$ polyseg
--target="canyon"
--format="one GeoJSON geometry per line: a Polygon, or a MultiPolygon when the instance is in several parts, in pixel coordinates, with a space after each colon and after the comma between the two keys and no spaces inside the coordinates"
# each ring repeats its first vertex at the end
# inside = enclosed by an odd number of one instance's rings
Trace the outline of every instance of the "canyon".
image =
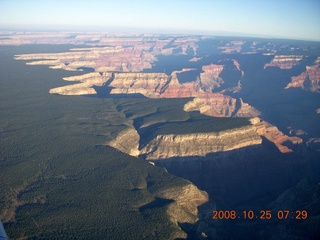
{"type": "MultiPolygon", "coordinates": [[[[287,205],[282,195],[306,177],[311,179],[310,188],[319,182],[319,141],[317,124],[319,116],[319,57],[317,47],[310,42],[301,48],[301,42],[284,45],[282,41],[272,40],[200,36],[148,34],[78,33],[38,33],[16,32],[0,38],[0,45],[5,45],[3,52],[9,56],[8,64],[3,69],[10,71],[2,80],[8,85],[0,96],[9,107],[1,109],[6,120],[1,129],[5,156],[0,156],[0,163],[5,173],[6,184],[3,188],[5,205],[0,211],[12,236],[17,228],[30,230],[30,237],[48,237],[53,229],[59,229],[61,235],[76,236],[82,228],[101,236],[110,230],[125,239],[123,230],[142,233],[139,239],[157,236],[161,239],[191,238],[195,235],[216,239],[229,239],[220,229],[226,232],[238,223],[212,222],[212,209],[266,209],[270,203],[287,205]],[[86,223],[82,222],[80,216],[86,216],[86,223]],[[34,220],[41,228],[33,227],[34,220]],[[14,72],[10,65],[19,67],[14,72]],[[59,45],[36,45],[32,44],[63,44],[59,45]],[[13,44],[12,54],[7,52],[13,44]],[[47,228],[44,222],[50,222],[47,228]]],[[[238,230],[257,223],[239,221],[238,230]]],[[[288,191],[291,199],[295,199],[297,193],[288,191]]]]}
{"type": "MultiPolygon", "coordinates": [[[[121,94],[140,94],[149,98],[194,98],[185,104],[183,108],[186,112],[198,111],[202,114],[214,117],[233,117],[252,118],[255,126],[248,132],[243,129],[232,129],[236,133],[233,145],[223,141],[221,137],[215,137],[215,135],[229,135],[224,133],[208,133],[206,137],[202,135],[178,136],[174,135],[156,136],[149,146],[142,149],[136,142],[140,137],[136,129],[132,127],[122,132],[112,141],[107,144],[133,156],[155,154],[153,157],[145,157],[150,159],[163,158],[169,158],[180,154],[188,156],[197,156],[219,151],[226,151],[262,143],[260,136],[265,137],[276,145],[282,153],[293,152],[289,146],[302,143],[302,139],[298,137],[289,137],[270,124],[257,118],[261,113],[240,98],[236,99],[218,92],[212,92],[224,83],[221,74],[226,66],[222,64],[211,64],[202,66],[200,75],[192,81],[181,83],[178,78],[178,74],[196,70],[192,68],[184,68],[180,71],[174,71],[169,75],[157,72],[142,72],[142,70],[151,68],[151,63],[157,60],[156,55],[161,54],[161,50],[154,50],[163,48],[169,43],[162,41],[156,43],[149,52],[151,46],[139,45],[132,47],[124,47],[120,44],[108,47],[80,48],[73,48],[70,52],[51,54],[33,54],[15,55],[16,60],[43,60],[27,62],[28,65],[48,65],[53,69],[76,70],[82,67],[92,68],[94,72],[63,78],[63,80],[77,83],[61,87],[53,88],[49,92],[53,94],[70,95],[95,95],[99,91],[110,96],[121,94]],[[211,142],[217,142],[202,152],[196,150],[202,144],[207,145],[211,142]],[[176,146],[174,151],[162,150],[166,146],[176,146]],[[132,139],[135,144],[131,147],[127,139],[132,139]],[[250,141],[250,131],[256,135],[250,141]]],[[[274,64],[281,68],[286,69],[290,68],[301,60],[301,56],[284,56],[280,55],[275,57],[270,64],[266,64],[265,68],[274,64]]],[[[231,59],[234,69],[241,72],[241,78],[245,77],[238,60],[231,59]]],[[[238,85],[236,92],[242,88],[238,85]]],[[[185,42],[180,40],[179,44],[185,42]]]]}

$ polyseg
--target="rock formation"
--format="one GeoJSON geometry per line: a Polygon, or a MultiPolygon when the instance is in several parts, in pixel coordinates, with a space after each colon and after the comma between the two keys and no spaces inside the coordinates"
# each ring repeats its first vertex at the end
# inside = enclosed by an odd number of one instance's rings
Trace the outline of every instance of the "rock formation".
{"type": "Polygon", "coordinates": [[[310,66],[306,66],[306,71],[297,76],[295,76],[291,77],[291,82],[286,86],[286,90],[287,89],[291,87],[299,87],[305,90],[309,90],[313,92],[317,92],[320,93],[320,57],[318,57],[315,62],[314,65],[310,66]]]}
{"type": "Polygon", "coordinates": [[[170,134],[157,136],[152,140],[140,151],[141,155],[144,155],[147,160],[155,160],[168,159],[174,157],[199,156],[204,156],[210,153],[223,151],[227,151],[257,144],[261,144],[262,140],[258,133],[257,135],[256,128],[252,125],[244,127],[220,132],[197,133],[176,135],[170,134]]]}
{"type": "Polygon", "coordinates": [[[150,97],[159,97],[169,83],[171,79],[169,76],[164,73],[143,73],[136,72],[132,73],[115,73],[112,81],[109,85],[112,89],[110,94],[132,94],[139,93],[145,96],[150,97]]]}
{"type": "Polygon", "coordinates": [[[117,149],[132,156],[138,156],[139,154],[139,143],[140,137],[136,129],[132,128],[127,128],[118,134],[118,136],[106,144],[117,149]]]}
{"type": "Polygon", "coordinates": [[[208,65],[202,66],[202,72],[199,79],[197,79],[197,83],[202,90],[206,92],[211,93],[212,91],[215,87],[219,87],[224,82],[220,76],[219,78],[220,73],[223,71],[224,67],[223,65],[209,64],[211,65],[208,65]]]}
{"type": "Polygon", "coordinates": [[[294,66],[298,64],[301,59],[302,61],[303,56],[301,55],[276,55],[269,64],[265,64],[264,68],[271,67],[278,67],[282,69],[290,69],[294,66]]]}
{"type": "Polygon", "coordinates": [[[229,43],[225,45],[227,46],[219,47],[222,51],[223,49],[222,53],[228,54],[236,52],[240,52],[244,43],[246,42],[243,41],[232,41],[229,43]]]}
{"type": "Polygon", "coordinates": [[[54,88],[49,91],[49,92],[53,94],[54,93],[64,95],[81,95],[92,94],[96,94],[96,90],[92,87],[97,86],[103,86],[103,85],[106,81],[112,77],[112,73],[104,73],[100,74],[97,72],[92,72],[94,73],[90,73],[78,76],[67,77],[63,78],[66,81],[76,81],[81,83],[79,83],[73,84],[61,87],[54,88]]]}
{"type": "MultiPolygon", "coordinates": [[[[191,49],[196,52],[197,48],[196,39],[191,39],[180,37],[175,38],[171,37],[164,39],[151,38],[148,43],[139,37],[124,38],[120,37],[111,37],[98,40],[109,46],[107,47],[75,48],[68,52],[58,53],[23,54],[14,56],[18,60],[34,60],[26,64],[37,65],[48,65],[52,68],[71,70],[77,70],[83,68],[92,68],[94,72],[78,76],[64,78],[65,81],[78,81],[74,84],[52,89],[49,92],[67,95],[97,94],[97,89],[104,89],[112,94],[141,94],[150,98],[194,98],[183,106],[185,111],[199,111],[203,114],[215,117],[256,117],[260,115],[258,111],[240,98],[236,99],[221,93],[212,93],[213,89],[220,86],[225,82],[220,76],[221,72],[225,69],[225,65],[213,64],[202,66],[202,72],[198,78],[191,82],[179,83],[177,73],[193,70],[185,68],[180,71],[174,71],[169,75],[162,73],[148,73],[140,71],[150,68],[152,63],[157,60],[156,56],[160,54],[165,55],[172,54],[174,50],[184,54],[191,49]]],[[[131,128],[124,131],[115,139],[107,144],[131,155],[146,154],[150,151],[157,155],[171,156],[160,151],[168,151],[164,150],[170,141],[178,141],[175,145],[179,146],[180,136],[156,136],[151,146],[161,146],[154,149],[147,147],[141,152],[138,151],[139,145],[139,136],[136,130],[131,128]],[[135,141],[133,145],[127,142],[128,136],[135,141]]],[[[283,152],[293,151],[286,144],[302,143],[300,138],[286,136],[275,127],[259,120],[254,125],[250,131],[254,128],[257,136],[261,135],[273,142],[283,152]]],[[[221,141],[222,146],[217,145],[197,154],[203,155],[212,151],[225,151],[251,144],[258,144],[261,138],[250,141],[237,130],[235,134],[240,134],[244,138],[233,146],[223,141],[213,133],[206,137],[212,141],[221,141]]],[[[289,86],[301,86],[301,79],[309,78],[313,90],[319,89],[319,57],[313,66],[308,67],[306,72],[295,78],[289,86]]],[[[303,58],[298,55],[278,55],[264,67],[277,66],[283,69],[290,69],[303,58]]],[[[198,146],[203,140],[204,136],[195,134],[191,136],[183,136],[184,139],[192,138],[187,144],[191,145],[193,140],[198,146]]],[[[231,42],[225,51],[240,51],[244,42],[231,42]]],[[[237,60],[231,58],[235,71],[241,71],[241,77],[245,76],[237,60]]],[[[240,79],[237,86],[231,89],[240,90],[240,79]]],[[[188,149],[180,154],[188,156],[188,149]]],[[[77,36],[78,40],[83,37],[77,36]]],[[[191,61],[200,59],[195,58],[191,61]]]]}
{"type": "Polygon", "coordinates": [[[84,48],[77,48],[73,49],[69,52],[61,53],[35,54],[28,54],[16,55],[14,59],[21,60],[39,60],[37,61],[29,62],[28,65],[51,65],[51,68],[76,71],[80,68],[91,68],[97,72],[116,71],[128,72],[133,71],[141,71],[152,67],[151,63],[156,61],[156,57],[142,48],[115,46],[116,47],[84,48]]]}
{"type": "Polygon", "coordinates": [[[300,144],[302,143],[302,139],[298,137],[291,137],[284,134],[275,126],[274,126],[267,122],[263,121],[262,122],[262,123],[265,127],[265,134],[261,134],[264,136],[270,141],[274,143],[282,153],[294,152],[293,151],[291,148],[288,148],[292,146],[290,145],[300,144]]]}
{"type": "Polygon", "coordinates": [[[184,105],[184,111],[200,111],[202,114],[215,117],[256,117],[260,115],[260,112],[253,107],[246,103],[243,103],[242,99],[238,100],[222,94],[218,93],[212,93],[208,97],[196,98],[184,105]]]}

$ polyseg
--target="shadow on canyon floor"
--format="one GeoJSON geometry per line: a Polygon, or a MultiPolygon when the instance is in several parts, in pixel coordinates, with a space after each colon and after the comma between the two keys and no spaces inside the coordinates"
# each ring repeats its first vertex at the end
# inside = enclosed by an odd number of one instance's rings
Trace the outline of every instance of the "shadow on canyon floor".
{"type": "Polygon", "coordinates": [[[291,153],[283,154],[271,143],[264,138],[262,145],[248,147],[232,151],[215,153],[202,157],[176,158],[155,162],[157,166],[165,167],[171,173],[190,180],[199,188],[208,192],[211,201],[199,207],[199,220],[196,224],[180,223],[180,227],[188,234],[188,239],[271,239],[275,236],[283,238],[281,227],[288,229],[288,233],[293,234],[297,229],[297,234],[303,237],[300,239],[308,239],[303,226],[310,227],[310,237],[318,234],[313,222],[318,221],[315,205],[320,204],[320,200],[314,200],[320,193],[318,183],[320,179],[319,175],[320,167],[318,159],[320,153],[304,150],[302,154],[291,153]],[[271,220],[252,219],[254,220],[242,219],[228,220],[224,219],[212,220],[214,209],[219,210],[235,210],[237,214],[251,210],[258,214],[261,210],[272,209],[274,215],[271,220]],[[275,205],[281,205],[280,209],[285,207],[293,211],[305,207],[312,216],[302,223],[291,219],[286,221],[277,219],[275,205]],[[299,196],[305,196],[305,188],[300,186],[307,179],[311,197],[303,200],[299,196]],[[312,199],[313,203],[306,203],[312,199]]]}

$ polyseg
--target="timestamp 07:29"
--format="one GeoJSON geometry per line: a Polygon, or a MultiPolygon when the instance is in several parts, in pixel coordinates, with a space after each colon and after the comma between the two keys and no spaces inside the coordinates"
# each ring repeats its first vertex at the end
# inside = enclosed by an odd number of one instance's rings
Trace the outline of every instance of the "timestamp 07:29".
{"type": "Polygon", "coordinates": [[[241,212],[238,212],[234,210],[214,210],[213,213],[212,219],[215,220],[220,220],[224,219],[228,220],[228,219],[232,220],[239,219],[247,219],[251,220],[256,219],[264,220],[277,219],[282,220],[289,219],[304,220],[308,218],[308,212],[305,210],[298,210],[294,211],[286,210],[280,210],[272,212],[271,210],[263,210],[257,211],[249,210],[245,210],[241,212]]]}

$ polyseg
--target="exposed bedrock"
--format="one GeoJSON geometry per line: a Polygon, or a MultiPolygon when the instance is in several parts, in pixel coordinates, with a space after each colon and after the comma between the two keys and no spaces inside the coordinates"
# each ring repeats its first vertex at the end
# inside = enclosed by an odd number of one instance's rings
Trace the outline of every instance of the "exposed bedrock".
{"type": "Polygon", "coordinates": [[[197,79],[197,83],[203,91],[211,93],[210,92],[216,87],[218,87],[224,82],[222,78],[220,77],[219,76],[223,69],[224,69],[224,65],[211,64],[202,67],[202,72],[199,79],[197,79]]]}
{"type": "Polygon", "coordinates": [[[85,74],[78,76],[65,77],[63,80],[68,81],[74,81],[78,82],[78,83],[60,87],[54,88],[49,91],[50,93],[54,93],[64,95],[81,95],[92,94],[96,94],[96,89],[95,91],[94,86],[98,86],[100,87],[104,85],[111,77],[112,79],[112,74],[110,73],[103,73],[101,74],[97,72],[93,72],[91,73],[85,74]]]}
{"type": "Polygon", "coordinates": [[[302,55],[276,55],[272,60],[270,63],[265,64],[264,68],[271,67],[278,67],[282,69],[290,69],[301,61],[303,57],[302,55]]]}
{"type": "Polygon", "coordinates": [[[299,87],[305,90],[308,90],[314,92],[320,93],[320,58],[319,56],[316,60],[314,65],[310,66],[306,66],[306,71],[302,72],[300,75],[291,77],[291,82],[286,86],[286,90],[288,88],[295,87],[299,87]]]}
{"type": "Polygon", "coordinates": [[[245,127],[219,132],[186,134],[174,135],[175,134],[158,135],[148,143],[141,149],[140,154],[148,160],[157,160],[157,161],[174,157],[197,156],[205,156],[210,153],[222,151],[228,151],[239,148],[259,144],[261,144],[262,140],[256,130],[255,126],[251,125],[245,127]]]}

